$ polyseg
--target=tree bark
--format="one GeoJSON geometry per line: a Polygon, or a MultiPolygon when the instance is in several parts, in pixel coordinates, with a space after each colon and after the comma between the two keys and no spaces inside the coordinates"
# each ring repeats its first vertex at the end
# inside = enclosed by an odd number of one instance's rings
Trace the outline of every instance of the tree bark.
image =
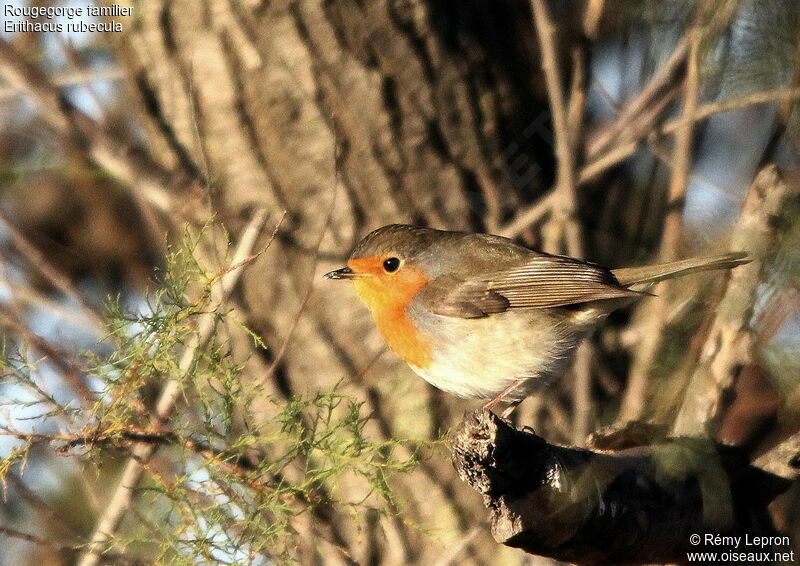
{"type": "MultiPolygon", "coordinates": [[[[520,204],[533,200],[552,179],[550,142],[533,127],[546,108],[536,90],[531,19],[526,2],[422,2],[409,0],[266,2],[183,1],[143,2],[135,25],[119,39],[118,49],[145,118],[148,143],[165,168],[179,171],[207,186],[207,196],[226,225],[235,233],[253,206],[289,212],[278,239],[243,280],[243,300],[251,326],[270,346],[263,363],[280,362],[271,375],[274,389],[285,395],[330,388],[344,378],[343,389],[365,401],[377,417],[378,435],[436,436],[450,406],[392,356],[383,356],[369,367],[385,347],[348,285],[323,284],[320,274],[341,265],[354,243],[369,230],[391,222],[419,222],[433,227],[492,230],[520,204]]],[[[454,540],[475,522],[479,508],[447,467],[435,462],[425,464],[401,489],[415,520],[443,529],[454,540]]],[[[430,563],[444,548],[408,542],[421,537],[400,520],[373,528],[394,530],[405,551],[387,552],[383,536],[366,536],[342,517],[335,517],[337,543],[350,549],[356,560],[377,556],[374,563],[430,563]]],[[[494,553],[492,547],[470,553],[477,564],[494,553]]]]}

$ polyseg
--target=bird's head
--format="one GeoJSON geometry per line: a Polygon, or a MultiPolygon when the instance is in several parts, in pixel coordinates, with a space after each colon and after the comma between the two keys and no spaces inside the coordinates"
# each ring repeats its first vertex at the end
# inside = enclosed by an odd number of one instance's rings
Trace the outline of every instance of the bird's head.
{"type": "Polygon", "coordinates": [[[414,296],[435,274],[436,269],[435,254],[431,247],[444,233],[435,230],[413,226],[396,224],[382,227],[370,233],[359,242],[353,251],[345,267],[326,274],[325,279],[353,280],[358,295],[374,314],[405,308],[414,296]]]}

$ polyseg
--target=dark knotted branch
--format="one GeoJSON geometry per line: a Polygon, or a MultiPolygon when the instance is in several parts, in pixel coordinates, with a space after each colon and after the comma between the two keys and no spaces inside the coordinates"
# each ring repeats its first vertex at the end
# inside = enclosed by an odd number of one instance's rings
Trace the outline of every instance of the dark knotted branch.
{"type": "Polygon", "coordinates": [[[672,438],[646,448],[612,452],[599,452],[551,445],[533,433],[517,430],[485,409],[468,415],[456,433],[453,446],[453,462],[461,478],[484,495],[484,503],[490,511],[492,536],[499,542],[531,553],[583,564],[631,564],[684,562],[688,551],[703,549],[690,546],[690,535],[697,533],[776,535],[767,510],[768,502],[787,488],[791,481],[751,466],[740,451],[699,439],[672,438]]]}

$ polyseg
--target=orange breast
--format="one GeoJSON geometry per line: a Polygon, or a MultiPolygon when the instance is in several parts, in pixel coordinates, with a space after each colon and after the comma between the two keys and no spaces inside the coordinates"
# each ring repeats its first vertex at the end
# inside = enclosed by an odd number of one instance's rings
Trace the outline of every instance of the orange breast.
{"type": "Polygon", "coordinates": [[[432,360],[430,345],[425,343],[424,336],[419,333],[407,312],[407,308],[414,296],[427,282],[427,278],[420,270],[405,267],[393,274],[385,274],[380,266],[384,258],[366,258],[348,261],[348,266],[356,272],[367,276],[353,280],[357,294],[370,310],[378,328],[389,347],[406,362],[417,367],[426,368],[432,360]]]}
{"type": "Polygon", "coordinates": [[[430,346],[424,343],[421,335],[405,312],[391,312],[381,313],[373,312],[377,326],[389,347],[398,355],[409,364],[421,368],[427,368],[431,361],[431,353],[430,346]]]}

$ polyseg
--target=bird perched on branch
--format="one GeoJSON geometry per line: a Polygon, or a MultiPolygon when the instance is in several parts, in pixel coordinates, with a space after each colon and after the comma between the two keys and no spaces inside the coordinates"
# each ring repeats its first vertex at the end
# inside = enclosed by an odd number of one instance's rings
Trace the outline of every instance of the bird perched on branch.
{"type": "Polygon", "coordinates": [[[699,271],[731,268],[750,261],[743,252],[677,261],[659,265],[611,270],[591,262],[529,250],[506,238],[492,235],[454,232],[397,224],[376,229],[358,243],[344,268],[325,274],[326,279],[352,280],[359,298],[367,305],[388,346],[433,386],[460,397],[492,399],[484,408],[491,409],[502,400],[512,402],[504,416],[529,394],[562,372],[579,342],[613,310],[648,293],[642,291],[651,283],[699,271]]]}

